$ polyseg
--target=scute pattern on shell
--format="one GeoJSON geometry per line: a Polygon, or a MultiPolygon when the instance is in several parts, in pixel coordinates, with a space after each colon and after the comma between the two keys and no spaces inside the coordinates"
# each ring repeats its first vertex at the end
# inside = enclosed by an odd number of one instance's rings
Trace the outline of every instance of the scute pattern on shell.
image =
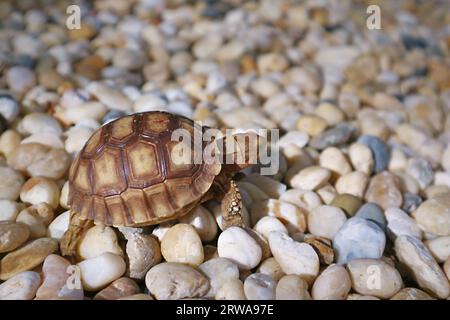
{"type": "MultiPolygon", "coordinates": [[[[69,192],[68,203],[75,212],[81,215],[81,219],[88,219],[108,225],[121,226],[138,226],[155,224],[172,219],[189,211],[210,188],[215,177],[222,170],[219,162],[208,164],[204,162],[200,164],[193,163],[194,151],[193,138],[194,130],[202,130],[187,118],[163,112],[146,112],[131,115],[112,121],[96,131],[77,156],[70,169],[69,178],[69,192]],[[183,147],[190,148],[190,159],[173,159],[173,155],[187,156],[187,153],[172,152],[173,148],[188,140],[171,141],[172,132],[181,127],[191,136],[192,145],[183,147]]],[[[204,141],[203,148],[208,145],[204,141]]]]}

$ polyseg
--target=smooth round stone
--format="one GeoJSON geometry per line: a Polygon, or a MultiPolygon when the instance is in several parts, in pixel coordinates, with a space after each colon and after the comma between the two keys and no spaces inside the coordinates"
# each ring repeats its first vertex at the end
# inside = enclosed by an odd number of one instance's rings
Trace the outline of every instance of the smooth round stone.
{"type": "Polygon", "coordinates": [[[315,136],[321,134],[327,128],[328,124],[323,118],[317,116],[311,115],[303,115],[297,120],[296,127],[298,130],[307,134],[310,136],[315,136]]]}
{"type": "Polygon", "coordinates": [[[283,222],[289,233],[302,232],[306,231],[306,216],[304,212],[298,207],[290,203],[274,199],[267,199],[269,200],[253,204],[251,210],[251,221],[255,224],[262,218],[266,216],[270,216],[278,218],[279,220],[283,222]]]}
{"type": "Polygon", "coordinates": [[[364,173],[368,176],[372,174],[375,165],[373,156],[372,152],[370,148],[364,144],[360,143],[354,143],[349,147],[348,153],[351,163],[356,170],[364,173]]]}
{"type": "Polygon", "coordinates": [[[398,148],[392,148],[391,153],[390,161],[388,167],[389,171],[403,171],[407,168],[408,159],[405,153],[402,149],[398,148]]]}
{"type": "Polygon", "coordinates": [[[76,124],[80,124],[84,121],[89,119],[93,119],[97,121],[100,121],[107,111],[107,107],[103,103],[96,101],[87,101],[89,102],[84,102],[72,108],[55,108],[55,112],[54,116],[62,122],[67,125],[76,124]]]}
{"type": "Polygon", "coordinates": [[[81,279],[84,290],[89,291],[97,291],[103,288],[115,280],[121,277],[126,272],[126,266],[125,262],[121,256],[108,252],[107,252],[100,255],[83,261],[77,264],[80,269],[81,279]]]}
{"type": "Polygon", "coordinates": [[[270,247],[266,238],[254,230],[247,227],[246,231],[258,244],[262,250],[262,252],[261,261],[271,257],[272,253],[271,255],[270,247]]]}
{"type": "Polygon", "coordinates": [[[27,115],[23,118],[21,122],[19,127],[21,132],[30,135],[45,132],[51,133],[59,137],[62,133],[62,129],[61,126],[56,119],[49,115],[43,113],[35,112],[27,115]]]}
{"type": "Polygon", "coordinates": [[[194,266],[200,265],[204,260],[204,254],[201,240],[194,227],[188,224],[177,224],[168,230],[161,241],[161,253],[167,262],[172,262],[185,263],[194,266]]]}
{"type": "Polygon", "coordinates": [[[210,288],[208,292],[205,296],[208,297],[214,297],[223,286],[226,283],[235,280],[239,280],[239,270],[236,264],[229,260],[224,258],[214,258],[200,265],[199,268],[208,278],[210,283],[210,288]]]}
{"type": "Polygon", "coordinates": [[[271,198],[278,199],[282,194],[286,192],[287,186],[284,184],[271,178],[257,174],[251,174],[246,176],[243,180],[252,183],[262,190],[266,194],[271,198]]]}
{"type": "Polygon", "coordinates": [[[15,221],[21,207],[21,204],[11,200],[0,200],[0,221],[10,221],[14,222],[15,221]]]}
{"type": "Polygon", "coordinates": [[[407,169],[406,167],[406,173],[412,177],[417,181],[419,185],[422,190],[429,186],[433,182],[434,178],[434,173],[430,163],[427,160],[418,158],[413,158],[408,161],[407,169]]]}
{"type": "Polygon", "coordinates": [[[401,194],[399,183],[400,183],[398,178],[390,172],[385,171],[373,177],[370,182],[365,196],[365,201],[375,203],[385,210],[391,207],[395,207],[400,208],[403,202],[402,193],[401,194]]]}
{"type": "Polygon", "coordinates": [[[16,200],[19,196],[21,188],[24,182],[23,176],[18,172],[8,167],[0,167],[0,199],[11,200],[16,200]]]}
{"type": "Polygon", "coordinates": [[[355,215],[355,217],[358,217],[366,219],[376,223],[382,230],[386,230],[387,222],[385,216],[382,209],[376,204],[374,203],[365,203],[365,204],[361,206],[358,210],[355,215]]]}
{"type": "Polygon", "coordinates": [[[257,266],[261,260],[262,256],[262,250],[257,241],[245,231],[247,230],[237,227],[230,227],[221,233],[218,239],[218,245],[217,243],[219,257],[229,259],[236,264],[237,264],[240,270],[249,270],[257,266]]]}
{"type": "Polygon", "coordinates": [[[402,288],[396,295],[391,298],[391,300],[434,300],[432,297],[425,292],[419,289],[415,288],[402,288]]]}
{"type": "Polygon", "coordinates": [[[440,236],[450,236],[450,197],[443,195],[441,196],[437,196],[424,202],[420,205],[418,209],[413,212],[412,215],[421,229],[427,232],[440,236]]]}
{"type": "Polygon", "coordinates": [[[236,279],[225,282],[222,286],[217,292],[215,296],[215,300],[246,300],[246,298],[244,290],[244,286],[241,280],[237,279],[236,279]]]}
{"type": "Polygon", "coordinates": [[[86,87],[87,91],[93,95],[104,105],[109,109],[127,112],[132,110],[132,102],[123,94],[120,91],[99,82],[92,82],[86,87]]]}
{"type": "Polygon", "coordinates": [[[78,276],[75,274],[71,274],[69,267],[71,266],[70,262],[60,256],[53,254],[47,256],[44,261],[42,269],[43,277],[43,281],[36,294],[36,299],[41,300],[59,299],[70,300],[84,300],[84,294],[80,281],[80,285],[77,289],[76,284],[80,279],[76,279],[76,281],[72,283],[75,287],[71,288],[67,287],[69,277],[78,276]]]}
{"type": "Polygon", "coordinates": [[[27,172],[31,177],[38,176],[53,179],[59,179],[63,177],[68,170],[71,162],[70,157],[64,149],[58,149],[35,143],[20,144],[7,160],[9,166],[14,169],[27,172]]]}
{"type": "Polygon", "coordinates": [[[332,146],[337,146],[346,143],[350,138],[354,130],[353,126],[347,123],[341,123],[331,129],[329,129],[316,136],[312,138],[309,144],[313,149],[322,150],[332,146]]]}
{"type": "Polygon", "coordinates": [[[285,274],[281,268],[281,267],[274,257],[272,257],[265,259],[258,267],[257,272],[260,273],[266,274],[276,281],[277,281],[282,278],[285,274]]]}
{"type": "Polygon", "coordinates": [[[450,287],[449,282],[444,273],[431,254],[419,239],[408,236],[399,236],[395,242],[395,251],[399,260],[408,267],[414,277],[420,288],[442,299],[447,298],[450,294],[450,287]]]}
{"type": "Polygon", "coordinates": [[[333,200],[330,205],[341,209],[349,216],[354,216],[355,214],[361,206],[363,201],[359,198],[355,196],[348,194],[338,194],[333,200]]]}
{"type": "Polygon", "coordinates": [[[403,282],[400,273],[393,267],[387,263],[381,260],[369,259],[354,259],[346,265],[352,280],[352,288],[358,293],[364,295],[369,295],[384,299],[387,299],[395,295],[403,286],[403,282]]]}
{"type": "Polygon", "coordinates": [[[95,225],[84,233],[78,245],[77,249],[77,253],[82,260],[94,258],[108,252],[121,256],[123,256],[123,252],[118,243],[117,236],[112,227],[95,225]]]}
{"type": "Polygon", "coordinates": [[[215,220],[213,216],[207,209],[200,205],[195,208],[192,212],[187,215],[183,216],[179,221],[180,223],[189,224],[193,226],[197,232],[203,242],[209,242],[215,239],[218,231],[218,227],[215,220]]]}
{"type": "Polygon", "coordinates": [[[161,253],[160,245],[156,237],[143,233],[142,229],[134,228],[130,228],[118,227],[127,240],[126,248],[126,252],[128,260],[128,266],[127,275],[132,278],[141,280],[145,278],[145,276],[149,269],[160,262],[162,258],[161,253]]]}
{"type": "Polygon", "coordinates": [[[87,142],[94,132],[94,130],[90,128],[84,126],[80,126],[78,127],[74,127],[69,130],[67,134],[67,136],[64,147],[67,152],[71,154],[74,154],[80,151],[84,146],[86,142],[87,142]]]}
{"type": "Polygon", "coordinates": [[[68,201],[69,187],[69,183],[67,180],[63,185],[60,193],[59,204],[61,207],[65,209],[69,209],[68,201]]]}
{"type": "Polygon", "coordinates": [[[421,197],[419,195],[408,192],[404,192],[406,193],[403,193],[403,201],[402,210],[406,211],[407,213],[411,213],[417,209],[423,201],[421,197]]]}
{"type": "Polygon", "coordinates": [[[30,232],[30,239],[34,239],[39,238],[46,236],[48,223],[53,219],[54,214],[53,209],[49,207],[46,203],[39,203],[41,204],[31,206],[21,211],[17,217],[16,221],[21,223],[25,225],[29,228],[30,232]]]}
{"type": "Polygon", "coordinates": [[[21,201],[27,203],[34,205],[41,203],[47,203],[54,209],[58,208],[60,192],[58,186],[53,180],[41,177],[33,177],[28,180],[23,185],[21,189],[20,196],[21,201]]]}
{"type": "Polygon", "coordinates": [[[15,92],[16,92],[20,95],[24,93],[36,85],[36,77],[33,71],[25,67],[21,66],[14,66],[7,71],[6,76],[6,80],[10,89],[15,92]]]}
{"type": "Polygon", "coordinates": [[[312,282],[319,273],[319,258],[315,251],[309,244],[297,242],[284,233],[280,232],[272,232],[269,237],[269,242],[270,248],[274,257],[280,265],[284,273],[289,274],[296,274],[302,277],[309,282],[312,282]]]}
{"type": "Polygon", "coordinates": [[[48,236],[55,239],[60,240],[69,227],[70,219],[70,212],[69,210],[64,212],[59,215],[49,224],[48,229],[48,236]]]}
{"type": "Polygon", "coordinates": [[[323,168],[319,166],[313,166],[305,168],[291,178],[290,183],[293,188],[304,190],[312,191],[317,189],[323,186],[327,183],[331,176],[330,170],[323,168]]]}
{"type": "Polygon", "coordinates": [[[0,94],[0,114],[10,123],[16,119],[19,114],[19,106],[16,100],[11,96],[7,94],[0,94]]]}
{"type": "Polygon", "coordinates": [[[295,189],[290,189],[285,192],[280,196],[279,200],[291,203],[302,209],[307,214],[314,209],[322,204],[322,201],[318,195],[318,194],[312,191],[306,191],[295,189]]]}
{"type": "Polygon", "coordinates": [[[146,286],[150,293],[158,300],[176,300],[186,298],[199,298],[204,296],[209,290],[210,285],[206,276],[188,265],[177,263],[161,263],[151,268],[147,274],[145,280],[146,286]]]}
{"type": "Polygon", "coordinates": [[[0,137],[0,151],[7,157],[9,157],[21,143],[22,138],[19,133],[15,131],[10,129],[11,130],[6,130],[0,137]]]}
{"type": "Polygon", "coordinates": [[[285,148],[290,145],[293,145],[301,149],[307,145],[309,141],[309,139],[308,135],[302,132],[298,131],[289,131],[289,132],[282,136],[278,142],[278,144],[282,149],[285,148]]]}
{"type": "Polygon", "coordinates": [[[438,263],[442,263],[446,261],[450,256],[450,236],[447,236],[443,237],[439,237],[425,241],[425,243],[424,243],[438,263]]]}
{"type": "Polygon", "coordinates": [[[357,142],[365,145],[369,147],[372,152],[374,160],[374,172],[379,173],[385,170],[389,164],[390,156],[390,151],[388,145],[384,141],[379,138],[375,136],[368,135],[364,135],[359,138],[357,142]]]}
{"type": "Polygon", "coordinates": [[[334,126],[340,123],[345,120],[345,115],[343,111],[335,105],[331,103],[325,102],[324,103],[320,103],[315,110],[315,114],[320,117],[324,119],[325,119],[329,126],[334,126]]]}
{"type": "Polygon", "coordinates": [[[350,164],[341,150],[335,147],[329,147],[322,151],[319,157],[319,163],[321,167],[328,169],[338,176],[342,176],[351,173],[352,169],[350,164]]]}
{"type": "Polygon", "coordinates": [[[406,213],[400,209],[396,208],[390,208],[384,212],[388,223],[387,226],[387,233],[394,242],[397,237],[403,235],[407,235],[421,239],[422,237],[422,232],[415,221],[406,213]]]}
{"type": "Polygon", "coordinates": [[[0,253],[3,253],[12,251],[27,241],[29,237],[30,232],[26,225],[9,221],[2,221],[0,224],[0,253]]]}
{"type": "Polygon", "coordinates": [[[138,285],[135,281],[131,279],[126,277],[122,277],[114,281],[107,287],[102,290],[94,296],[94,300],[117,300],[117,299],[134,295],[140,293],[140,289],[138,285]]]}
{"type": "Polygon", "coordinates": [[[0,300],[32,300],[35,296],[41,281],[39,274],[35,272],[31,271],[26,271],[18,274],[6,281],[0,284],[0,300]]]}
{"type": "Polygon", "coordinates": [[[340,194],[349,194],[362,199],[364,196],[368,182],[369,178],[365,173],[357,171],[348,173],[342,176],[337,180],[335,185],[336,191],[340,194]]]}
{"type": "Polygon", "coordinates": [[[337,256],[337,263],[344,264],[349,262],[354,259],[361,259],[366,258],[379,259],[382,255],[384,251],[386,240],[385,234],[377,224],[371,221],[357,217],[353,217],[344,224],[337,233],[333,241],[333,247],[337,256]]]}
{"type": "Polygon", "coordinates": [[[331,206],[322,205],[311,211],[308,217],[308,229],[312,234],[329,239],[333,239],[335,235],[344,223],[346,222],[347,218],[344,212],[339,208],[331,206]]]}
{"type": "Polygon", "coordinates": [[[269,238],[270,232],[278,231],[281,232],[288,234],[288,231],[284,225],[280,221],[280,220],[274,217],[270,216],[265,216],[258,221],[254,227],[254,230],[263,236],[266,240],[269,238]]]}
{"type": "Polygon", "coordinates": [[[327,205],[330,205],[337,195],[337,192],[334,187],[330,184],[326,184],[326,185],[322,187],[316,191],[317,193],[320,197],[323,203],[327,205]]]}
{"type": "Polygon", "coordinates": [[[176,222],[167,222],[157,225],[152,231],[152,235],[153,235],[161,242],[166,233],[175,223],[176,222]]]}
{"type": "Polygon", "coordinates": [[[32,143],[38,143],[54,148],[64,148],[64,144],[61,138],[57,136],[52,133],[47,132],[44,132],[40,133],[36,133],[29,136],[21,141],[21,144],[32,143]]]}
{"type": "Polygon", "coordinates": [[[113,62],[114,66],[125,69],[131,70],[135,70],[143,67],[146,61],[145,54],[139,51],[125,48],[119,48],[114,55],[112,63],[113,62]]]}
{"type": "Polygon", "coordinates": [[[20,248],[7,254],[7,255],[3,257],[0,263],[0,280],[6,280],[24,271],[30,270],[42,263],[46,257],[58,249],[58,241],[50,238],[40,238],[28,243],[20,248]]]}
{"type": "Polygon", "coordinates": [[[349,275],[347,271],[344,267],[339,265],[334,264],[329,266],[318,276],[313,285],[311,293],[314,300],[345,300],[351,289],[351,280],[349,275]]]}
{"type": "Polygon", "coordinates": [[[308,291],[308,283],[299,276],[297,275],[284,275],[278,282],[276,286],[276,290],[275,294],[276,300],[311,300],[311,297],[308,291]]]}
{"type": "Polygon", "coordinates": [[[277,283],[269,276],[265,274],[258,273],[254,273],[247,277],[244,282],[244,289],[245,295],[248,300],[275,300],[276,288],[277,283]]]}
{"type": "Polygon", "coordinates": [[[326,265],[330,265],[334,260],[334,251],[332,247],[332,242],[328,239],[310,234],[306,234],[301,237],[299,241],[303,238],[304,242],[312,246],[316,252],[319,258],[320,263],[326,265]]]}

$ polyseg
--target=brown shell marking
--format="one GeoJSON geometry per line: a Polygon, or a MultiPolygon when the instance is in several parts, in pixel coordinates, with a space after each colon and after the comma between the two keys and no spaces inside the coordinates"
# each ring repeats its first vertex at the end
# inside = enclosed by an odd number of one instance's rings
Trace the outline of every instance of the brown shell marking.
{"type": "Polygon", "coordinates": [[[191,149],[191,159],[186,159],[185,153],[180,153],[182,160],[190,160],[189,163],[180,163],[180,159],[173,159],[179,154],[174,151],[181,142],[171,141],[171,133],[178,128],[186,128],[193,139],[194,125],[193,120],[163,112],[145,112],[124,117],[106,124],[93,134],[72,164],[69,175],[69,194],[68,203],[74,211],[80,214],[82,219],[89,219],[108,225],[138,226],[155,224],[175,218],[197,203],[209,189],[215,177],[221,170],[220,163],[208,164],[204,163],[198,164],[193,163],[193,144],[187,147],[191,149]]]}

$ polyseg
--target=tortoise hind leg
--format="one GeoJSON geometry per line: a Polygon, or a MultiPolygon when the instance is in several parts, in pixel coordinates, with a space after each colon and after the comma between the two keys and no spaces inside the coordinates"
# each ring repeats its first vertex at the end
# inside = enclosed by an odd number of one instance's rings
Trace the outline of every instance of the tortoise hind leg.
{"type": "Polygon", "coordinates": [[[221,204],[222,218],[222,226],[224,230],[232,226],[245,227],[244,221],[242,215],[242,209],[243,207],[241,195],[239,189],[236,184],[234,180],[230,180],[227,184],[223,186],[225,192],[223,196],[221,204]]]}
{"type": "Polygon", "coordinates": [[[68,230],[64,234],[60,242],[60,249],[63,256],[74,257],[76,253],[76,249],[79,241],[84,232],[88,229],[93,226],[93,221],[80,219],[80,215],[70,210],[70,220],[68,230]]]}

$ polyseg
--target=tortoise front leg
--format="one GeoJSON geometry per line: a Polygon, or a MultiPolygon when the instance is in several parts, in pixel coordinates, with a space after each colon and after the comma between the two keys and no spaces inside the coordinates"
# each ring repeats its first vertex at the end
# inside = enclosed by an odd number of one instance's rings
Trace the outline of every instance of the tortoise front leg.
{"type": "Polygon", "coordinates": [[[69,227],[61,239],[60,244],[60,249],[63,256],[68,256],[73,258],[75,255],[77,246],[84,232],[93,226],[93,221],[80,219],[80,215],[75,213],[71,209],[70,214],[70,220],[69,227]]]}
{"type": "Polygon", "coordinates": [[[222,186],[224,193],[221,204],[222,220],[222,227],[224,230],[232,226],[245,227],[244,221],[242,215],[242,207],[243,209],[242,198],[239,189],[236,184],[234,180],[229,180],[226,184],[222,186]]]}

